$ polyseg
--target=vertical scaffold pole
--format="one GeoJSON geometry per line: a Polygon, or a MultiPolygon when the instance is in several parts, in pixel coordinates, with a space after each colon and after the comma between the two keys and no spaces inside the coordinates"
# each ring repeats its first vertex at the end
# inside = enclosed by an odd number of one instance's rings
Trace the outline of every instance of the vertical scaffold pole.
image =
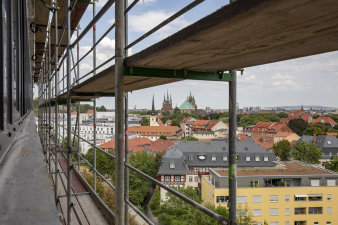
{"type": "Polygon", "coordinates": [[[58,139],[59,141],[58,134],[58,45],[57,47],[58,41],[58,29],[56,29],[58,26],[58,13],[56,8],[57,6],[57,0],[54,0],[54,7],[55,7],[54,11],[55,27],[54,31],[55,35],[54,42],[55,40],[55,52],[54,50],[55,55],[54,60],[55,72],[54,77],[55,75],[55,138],[55,154],[54,158],[55,162],[55,201],[58,202],[58,152],[58,139]]]}
{"type": "Polygon", "coordinates": [[[51,133],[52,129],[51,124],[51,83],[52,85],[51,76],[51,23],[49,23],[48,42],[48,170],[50,174],[51,172],[51,133]]]}
{"type": "Polygon", "coordinates": [[[70,69],[71,63],[70,42],[70,33],[71,35],[70,26],[70,0],[66,0],[66,46],[67,52],[66,50],[67,58],[67,148],[68,152],[67,161],[67,225],[71,225],[71,211],[72,207],[71,190],[72,160],[71,134],[71,94],[70,90],[71,84],[71,67],[70,69]]]}
{"type": "Polygon", "coordinates": [[[237,81],[236,77],[237,71],[232,69],[231,73],[232,75],[232,79],[229,83],[229,140],[229,195],[229,213],[230,225],[236,224],[236,190],[237,186],[236,173],[236,128],[237,119],[236,114],[237,114],[236,103],[236,86],[237,81]]]}
{"type": "MultiPolygon", "coordinates": [[[[128,126],[128,92],[126,92],[125,95],[125,163],[129,163],[129,153],[128,126]]],[[[126,47],[128,43],[128,12],[126,12],[126,10],[128,5],[128,1],[124,1],[124,7],[123,11],[127,13],[125,13],[125,21],[124,26],[125,30],[124,31],[125,35],[124,38],[125,44],[124,46],[126,47]]],[[[129,198],[129,168],[125,166],[125,202],[130,199],[129,198]]],[[[129,225],[129,209],[128,204],[125,204],[125,225],[129,225]]],[[[126,49],[125,51],[125,57],[129,56],[128,55],[128,53],[126,49]]]]}
{"type": "MultiPolygon", "coordinates": [[[[128,92],[126,92],[125,95],[125,163],[129,164],[129,152],[128,133],[128,92]]],[[[129,201],[129,168],[125,166],[125,203],[128,199],[129,201]]],[[[125,223],[123,224],[128,225],[129,223],[129,213],[128,204],[125,204],[125,223]]]]}
{"type": "Polygon", "coordinates": [[[115,127],[116,134],[115,135],[115,152],[116,156],[115,161],[115,167],[116,201],[116,212],[115,224],[118,225],[124,224],[125,220],[124,183],[124,129],[123,125],[124,109],[124,70],[125,48],[125,21],[124,12],[125,0],[117,0],[115,4],[115,25],[116,23],[115,36],[116,41],[115,44],[115,54],[116,58],[115,63],[115,82],[114,86],[115,94],[115,116],[116,120],[115,127]]]}
{"type": "Polygon", "coordinates": [[[97,151],[96,146],[96,99],[94,99],[93,102],[94,107],[93,118],[93,142],[94,146],[95,146],[93,150],[94,150],[94,160],[93,164],[94,170],[93,169],[94,175],[94,190],[96,193],[96,180],[97,176],[96,171],[96,157],[97,159],[96,155],[97,151]]]}
{"type": "MultiPolygon", "coordinates": [[[[78,124],[78,131],[77,129],[78,135],[77,143],[78,147],[78,158],[77,156],[78,162],[78,169],[80,172],[80,152],[81,154],[80,147],[80,101],[78,102],[77,111],[78,116],[77,118],[79,119],[78,124]]],[[[80,70],[79,63],[77,65],[77,76],[78,74],[77,80],[77,84],[79,84],[80,72],[80,70]]],[[[79,42],[77,44],[77,62],[79,62],[79,42]]],[[[79,33],[80,25],[78,25],[77,28],[76,33],[77,31],[77,38],[79,37],[79,33]]]]}
{"type": "MultiPolygon", "coordinates": [[[[97,75],[96,74],[96,49],[95,45],[96,41],[96,24],[94,24],[93,27],[93,47],[94,45],[93,52],[93,76],[97,75]]],[[[94,127],[93,132],[94,146],[97,146],[96,145],[96,99],[93,100],[94,104],[94,108],[93,123],[94,127]]],[[[96,154],[97,150],[96,147],[94,147],[94,166],[94,189],[96,192],[96,176],[97,178],[96,169],[96,154]]],[[[93,1],[93,18],[95,17],[96,13],[95,1],[93,1]]]]}

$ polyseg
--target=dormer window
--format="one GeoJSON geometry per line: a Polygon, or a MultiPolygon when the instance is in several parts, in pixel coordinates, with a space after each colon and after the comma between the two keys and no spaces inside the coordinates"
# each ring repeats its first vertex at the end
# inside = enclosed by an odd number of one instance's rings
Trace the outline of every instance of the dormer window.
{"type": "Polygon", "coordinates": [[[268,161],[268,157],[266,156],[264,156],[264,161],[267,162],[268,161]]]}
{"type": "Polygon", "coordinates": [[[260,157],[258,156],[256,156],[255,159],[256,162],[259,162],[260,161],[260,157]]]}
{"type": "Polygon", "coordinates": [[[327,144],[331,145],[331,141],[329,140],[328,139],[327,144]]]}
{"type": "Polygon", "coordinates": [[[212,156],[212,161],[216,161],[216,156],[212,156]]]}
{"type": "Polygon", "coordinates": [[[189,160],[192,161],[193,159],[193,155],[189,155],[189,160]]]}
{"type": "Polygon", "coordinates": [[[223,156],[223,161],[227,161],[227,156],[223,156]]]}
{"type": "Polygon", "coordinates": [[[204,155],[200,155],[199,154],[198,159],[203,160],[207,159],[206,158],[206,156],[204,155]]]}
{"type": "Polygon", "coordinates": [[[246,156],[246,161],[249,162],[250,162],[251,159],[250,156],[246,156]]]}
{"type": "Polygon", "coordinates": [[[170,163],[170,168],[173,169],[175,168],[175,163],[171,162],[173,163],[170,163]]]}

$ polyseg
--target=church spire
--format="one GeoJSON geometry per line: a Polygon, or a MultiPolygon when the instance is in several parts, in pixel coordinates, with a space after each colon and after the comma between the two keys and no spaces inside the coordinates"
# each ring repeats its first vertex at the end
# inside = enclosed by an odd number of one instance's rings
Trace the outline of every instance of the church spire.
{"type": "Polygon", "coordinates": [[[152,104],[152,112],[155,112],[154,99],[154,95],[153,93],[152,104]]]}

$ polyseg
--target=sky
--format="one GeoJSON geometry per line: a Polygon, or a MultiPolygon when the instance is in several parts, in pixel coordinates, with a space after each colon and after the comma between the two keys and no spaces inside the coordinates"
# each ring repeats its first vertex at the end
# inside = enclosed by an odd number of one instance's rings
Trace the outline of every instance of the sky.
{"type": "MultiPolygon", "coordinates": [[[[338,51],[268,64],[253,67],[245,68],[243,75],[238,74],[237,85],[237,101],[240,107],[249,106],[256,106],[267,107],[289,105],[318,105],[338,108],[338,51]]],[[[152,96],[155,95],[155,108],[160,109],[162,105],[164,93],[170,92],[173,100],[173,106],[180,106],[190,93],[194,95],[198,108],[204,108],[208,106],[217,109],[228,108],[228,82],[223,82],[187,80],[135,91],[129,94],[129,108],[151,108],[152,96]]],[[[128,38],[130,43],[191,2],[186,0],[173,0],[169,1],[159,0],[140,0],[138,4],[130,11],[128,21],[128,38]]],[[[228,1],[220,0],[205,0],[205,1],[128,50],[130,56],[154,44],[211,13],[228,3],[228,1]]],[[[98,66],[114,54],[114,29],[102,41],[97,48],[96,58],[98,66]]],[[[97,28],[96,40],[114,23],[114,6],[100,19],[96,26],[97,28]]],[[[93,34],[89,31],[80,42],[80,57],[91,48],[93,34]]],[[[92,70],[93,55],[89,54],[80,64],[80,74],[82,75],[92,70]]],[[[92,6],[89,6],[80,23],[80,27],[84,29],[93,17],[92,6]]],[[[114,108],[114,97],[104,97],[97,100],[97,105],[104,105],[108,108],[114,108]]],[[[96,5],[96,13],[105,4],[107,0],[99,0],[96,5]]],[[[101,68],[98,72],[115,63],[113,61],[101,68]]],[[[37,88],[34,88],[35,98],[37,95],[37,88]]],[[[71,40],[75,40],[74,34],[71,40]]]]}

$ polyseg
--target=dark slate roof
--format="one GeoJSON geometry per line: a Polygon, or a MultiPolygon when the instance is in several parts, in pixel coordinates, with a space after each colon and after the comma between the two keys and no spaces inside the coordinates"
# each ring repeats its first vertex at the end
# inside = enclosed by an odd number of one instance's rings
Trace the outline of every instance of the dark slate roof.
{"type": "Polygon", "coordinates": [[[319,135],[318,137],[317,135],[317,138],[316,143],[318,147],[323,149],[324,148],[338,148],[338,138],[337,138],[334,136],[319,135]]]}
{"type": "MultiPolygon", "coordinates": [[[[216,141],[183,141],[169,148],[163,157],[161,166],[159,170],[158,174],[162,175],[169,174],[188,174],[188,167],[228,167],[229,160],[223,161],[223,157],[228,157],[229,146],[227,140],[222,141],[218,140],[216,141]],[[170,169],[170,163],[175,163],[175,169],[170,169]],[[203,156],[206,158],[202,160],[198,156],[203,156]],[[211,159],[216,156],[216,161],[211,159]]],[[[236,141],[236,148],[239,159],[237,162],[237,167],[275,167],[276,156],[270,151],[253,142],[251,138],[244,141],[236,141]],[[268,161],[264,163],[264,157],[268,157],[268,161]],[[251,157],[250,161],[246,161],[246,157],[251,157]],[[256,157],[260,157],[260,161],[255,160],[256,157]]]]}

